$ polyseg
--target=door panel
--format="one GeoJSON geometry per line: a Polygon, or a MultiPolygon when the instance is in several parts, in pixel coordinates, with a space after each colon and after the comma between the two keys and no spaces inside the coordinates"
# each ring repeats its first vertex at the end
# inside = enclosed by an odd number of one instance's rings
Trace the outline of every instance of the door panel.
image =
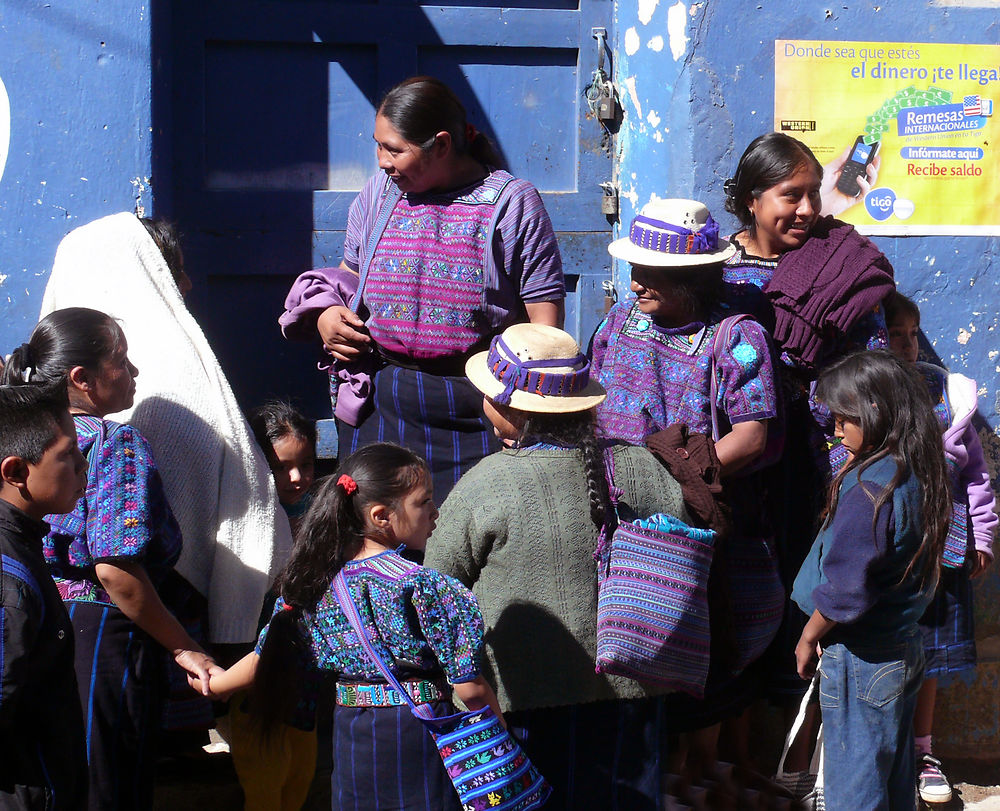
{"type": "Polygon", "coordinates": [[[348,207],[369,175],[377,170],[372,139],[375,104],[382,93],[409,74],[428,73],[448,82],[466,106],[470,122],[492,139],[512,172],[538,186],[559,237],[570,291],[567,326],[584,344],[603,311],[600,282],[611,273],[606,248],[611,226],[601,213],[598,183],[611,177],[611,160],[582,96],[598,55],[590,28],[609,25],[611,4],[605,0],[525,0],[500,8],[485,0],[464,0],[427,6],[412,2],[174,0],[170,25],[171,91],[168,120],[159,120],[154,148],[172,157],[168,214],[181,225],[189,271],[196,285],[189,302],[212,342],[242,403],[249,407],[269,395],[294,395],[312,416],[329,416],[324,377],[315,371],[316,348],[283,341],[276,323],[288,287],[296,275],[309,267],[339,264],[348,207]]]}

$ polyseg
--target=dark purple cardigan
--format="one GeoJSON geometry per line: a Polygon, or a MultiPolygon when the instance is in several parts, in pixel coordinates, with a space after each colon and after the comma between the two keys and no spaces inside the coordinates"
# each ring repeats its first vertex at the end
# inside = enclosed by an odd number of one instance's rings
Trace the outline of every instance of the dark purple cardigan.
{"type": "Polygon", "coordinates": [[[827,216],[819,219],[803,246],[782,256],[765,291],[775,310],[774,338],[781,351],[814,377],[827,340],[845,334],[861,317],[870,312],[895,288],[893,268],[882,252],[868,239],[858,234],[851,225],[827,216]]]}

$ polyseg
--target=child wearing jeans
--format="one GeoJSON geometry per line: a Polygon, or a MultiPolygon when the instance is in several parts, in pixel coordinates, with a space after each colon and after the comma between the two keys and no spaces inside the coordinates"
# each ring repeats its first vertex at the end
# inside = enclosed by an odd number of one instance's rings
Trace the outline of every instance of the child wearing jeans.
{"type": "Polygon", "coordinates": [[[950,484],[938,425],[923,383],[912,369],[885,350],[854,353],[830,366],[819,378],[815,395],[830,409],[848,461],[831,484],[825,520],[796,579],[791,597],[809,617],[795,650],[798,672],[804,678],[812,678],[817,668],[817,652],[821,645],[819,699],[824,726],[824,787],[826,807],[832,811],[863,808],[900,810],[916,808],[913,715],[924,669],[923,643],[917,623],[933,597],[952,511],[950,484]]]}
{"type": "Polygon", "coordinates": [[[953,478],[954,492],[952,530],[949,537],[955,539],[958,556],[947,556],[934,599],[919,623],[923,637],[925,658],[925,679],[918,695],[914,726],[918,770],[917,785],[921,799],[928,803],[946,803],[952,799],[952,787],[941,769],[941,762],[932,755],[932,730],[938,679],[949,679],[976,666],[972,580],[981,575],[993,560],[992,545],[998,522],[994,496],[980,441],[972,420],[977,414],[977,383],[961,374],[950,374],[939,366],[917,361],[920,310],[915,303],[901,293],[892,293],[884,302],[891,351],[903,361],[914,365],[928,386],[943,436],[946,455],[953,478]]]}

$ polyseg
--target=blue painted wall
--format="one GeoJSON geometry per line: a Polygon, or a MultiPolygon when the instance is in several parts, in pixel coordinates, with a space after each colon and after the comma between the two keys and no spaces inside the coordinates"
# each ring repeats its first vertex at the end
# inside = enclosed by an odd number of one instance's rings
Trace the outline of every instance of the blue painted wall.
{"type": "MultiPolygon", "coordinates": [[[[617,142],[618,180],[621,190],[621,223],[627,229],[632,217],[652,196],[701,198],[729,233],[736,228],[736,220],[724,211],[723,182],[732,175],[745,146],[757,135],[772,130],[774,105],[773,46],[774,39],[898,41],[998,44],[1000,33],[996,4],[974,0],[899,0],[882,4],[849,2],[821,3],[808,0],[708,0],[699,4],[677,0],[617,0],[614,38],[615,82],[623,100],[624,120],[617,142]]],[[[1000,426],[1000,345],[997,330],[1000,313],[1000,238],[958,237],[873,238],[895,266],[898,288],[919,302],[927,354],[936,354],[947,367],[975,378],[980,385],[980,410],[995,432],[1000,426]]],[[[950,689],[940,691],[935,726],[936,750],[950,757],[1000,758],[996,687],[1000,671],[1000,565],[976,582],[976,616],[980,666],[950,689]]],[[[981,432],[996,489],[999,438],[984,425],[981,432]]],[[[613,269],[619,292],[628,289],[628,266],[613,269]]]]}
{"type": "Polygon", "coordinates": [[[7,159],[0,173],[0,347],[4,353],[26,339],[36,321],[42,293],[60,239],[73,228],[104,215],[123,210],[151,209],[152,106],[151,101],[152,53],[150,10],[148,4],[127,0],[46,3],[29,0],[5,0],[0,6],[0,78],[9,100],[9,141],[4,110],[0,103],[0,157],[9,143],[7,159]]]}

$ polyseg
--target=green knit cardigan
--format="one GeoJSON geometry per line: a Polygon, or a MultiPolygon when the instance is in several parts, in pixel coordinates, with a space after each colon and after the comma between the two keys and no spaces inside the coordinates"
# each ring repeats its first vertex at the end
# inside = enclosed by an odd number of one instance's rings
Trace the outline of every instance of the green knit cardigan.
{"type": "MultiPolygon", "coordinates": [[[[593,556],[599,533],[591,521],[582,456],[576,449],[538,449],[506,450],[486,457],[461,478],[442,506],[436,529],[427,544],[425,565],[456,578],[472,590],[479,601],[486,624],[484,675],[495,687],[503,712],[606,700],[639,698],[663,691],[630,680],[595,673],[597,589],[596,565],[593,556]]],[[[615,484],[624,491],[619,510],[624,521],[662,511],[688,520],[679,485],[646,448],[621,446],[614,449],[615,484]]]]}

